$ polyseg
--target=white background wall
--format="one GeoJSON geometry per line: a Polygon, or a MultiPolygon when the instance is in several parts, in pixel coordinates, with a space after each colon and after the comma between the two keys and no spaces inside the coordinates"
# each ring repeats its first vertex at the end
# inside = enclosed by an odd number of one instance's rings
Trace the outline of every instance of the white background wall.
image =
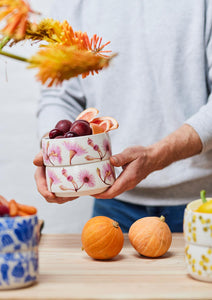
{"type": "MultiPolygon", "coordinates": [[[[36,133],[36,107],[39,96],[39,85],[36,81],[35,76],[36,71],[27,70],[25,63],[17,61],[0,56],[0,194],[9,200],[13,198],[18,202],[36,206],[38,210],[39,218],[44,219],[45,223],[44,232],[53,233],[76,233],[81,231],[86,221],[90,218],[91,214],[93,201],[91,197],[82,197],[74,201],[61,205],[47,203],[37,191],[34,179],[34,174],[35,168],[32,163],[34,156],[39,150],[39,144],[36,133]]],[[[4,50],[27,57],[31,56],[37,49],[37,45],[32,46],[28,43],[20,43],[22,44],[11,48],[5,46],[4,50]]],[[[31,0],[30,2],[33,9],[42,12],[43,17],[50,16],[50,7],[52,0],[31,0]]]]}

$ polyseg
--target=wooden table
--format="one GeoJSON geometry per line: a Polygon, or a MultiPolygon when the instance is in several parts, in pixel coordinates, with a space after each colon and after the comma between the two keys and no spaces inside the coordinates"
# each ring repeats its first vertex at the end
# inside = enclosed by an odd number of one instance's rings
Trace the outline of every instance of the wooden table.
{"type": "Polygon", "coordinates": [[[0,291],[0,299],[11,300],[20,299],[25,300],[40,299],[44,300],[83,299],[109,299],[177,299],[212,299],[212,283],[208,283],[197,281],[189,277],[187,273],[184,261],[184,242],[182,234],[173,234],[173,240],[171,248],[162,258],[150,259],[139,256],[130,244],[126,234],[125,237],[125,244],[120,254],[114,259],[110,261],[96,261],[87,256],[81,249],[80,235],[74,235],[43,235],[40,244],[40,272],[39,281],[36,285],[23,289],[7,291],[0,291]]]}

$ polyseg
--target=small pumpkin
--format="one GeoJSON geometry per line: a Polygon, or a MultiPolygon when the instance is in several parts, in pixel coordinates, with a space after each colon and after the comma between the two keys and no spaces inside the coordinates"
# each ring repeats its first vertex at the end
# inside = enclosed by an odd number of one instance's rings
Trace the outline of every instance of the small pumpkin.
{"type": "Polygon", "coordinates": [[[167,252],[171,245],[172,239],[172,235],[169,226],[165,223],[165,219],[162,215],[161,217],[145,217],[138,220],[134,222],[131,226],[128,234],[130,242],[137,252],[144,256],[151,257],[158,257],[163,255],[167,252]]]}
{"type": "Polygon", "coordinates": [[[102,216],[97,216],[92,218],[85,224],[81,234],[82,248],[91,257],[95,259],[104,260],[110,259],[114,257],[119,254],[119,253],[123,247],[124,242],[124,238],[123,233],[118,223],[112,219],[108,217],[102,216]]]}

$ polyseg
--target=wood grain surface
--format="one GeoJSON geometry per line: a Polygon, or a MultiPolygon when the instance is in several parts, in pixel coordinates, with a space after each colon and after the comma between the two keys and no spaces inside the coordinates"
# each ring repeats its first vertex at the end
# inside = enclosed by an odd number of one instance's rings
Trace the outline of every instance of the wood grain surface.
{"type": "Polygon", "coordinates": [[[87,256],[85,252],[81,250],[81,244],[80,235],[66,234],[68,235],[43,235],[40,243],[39,252],[39,265],[40,273],[38,283],[28,288],[15,290],[0,291],[0,299],[12,300],[19,299],[25,300],[40,299],[45,300],[62,299],[100,299],[108,300],[113,299],[153,299],[212,299],[212,284],[195,280],[190,277],[187,274],[184,258],[184,242],[182,234],[173,234],[173,241],[170,249],[162,258],[152,259],[139,256],[130,244],[126,234],[124,247],[119,255],[111,261],[97,261],[87,256]]]}

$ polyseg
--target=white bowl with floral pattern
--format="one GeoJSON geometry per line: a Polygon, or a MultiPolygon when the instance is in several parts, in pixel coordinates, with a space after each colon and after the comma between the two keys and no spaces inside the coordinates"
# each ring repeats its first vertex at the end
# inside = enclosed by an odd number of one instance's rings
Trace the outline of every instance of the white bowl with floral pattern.
{"type": "Polygon", "coordinates": [[[80,196],[97,194],[103,192],[111,186],[115,180],[115,176],[114,169],[109,160],[105,160],[86,164],[75,165],[71,166],[55,167],[46,167],[46,175],[47,183],[49,191],[53,192],[56,196],[61,197],[76,197],[80,196]]]}
{"type": "MultiPolygon", "coordinates": [[[[198,199],[189,203],[185,209],[184,218],[184,237],[186,242],[185,251],[185,258],[189,274],[194,278],[199,280],[212,282],[212,213],[195,212],[202,203],[202,199],[198,199]]],[[[211,200],[209,197],[207,200],[211,200]]]]}
{"type": "Polygon", "coordinates": [[[52,167],[55,166],[68,166],[73,165],[86,164],[106,160],[108,160],[111,155],[111,143],[110,138],[108,132],[103,133],[91,135],[68,138],[53,139],[45,138],[42,139],[42,145],[44,165],[52,167]]]}
{"type": "Polygon", "coordinates": [[[49,191],[53,192],[57,197],[71,197],[97,194],[102,192],[112,185],[115,180],[115,176],[114,169],[110,162],[111,150],[111,141],[108,133],[102,133],[98,134],[68,138],[51,139],[47,138],[42,138],[42,145],[44,165],[46,166],[46,178],[49,191]]]}

